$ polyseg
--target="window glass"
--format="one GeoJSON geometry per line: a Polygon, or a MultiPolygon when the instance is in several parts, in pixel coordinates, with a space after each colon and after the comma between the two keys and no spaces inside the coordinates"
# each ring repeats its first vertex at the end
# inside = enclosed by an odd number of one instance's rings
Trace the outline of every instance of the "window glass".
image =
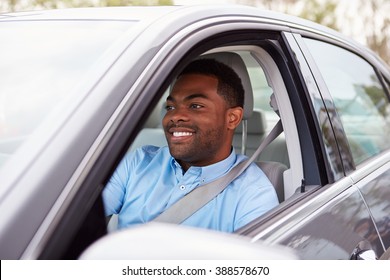
{"type": "Polygon", "coordinates": [[[1,79],[0,86],[0,166],[13,155],[20,145],[27,140],[30,136],[58,105],[62,103],[76,85],[83,82],[83,77],[99,58],[133,23],[122,21],[22,21],[3,22],[0,31],[0,75],[1,79]]]}
{"type": "Polygon", "coordinates": [[[385,78],[385,83],[386,87],[388,90],[389,93],[390,91],[390,84],[388,80],[386,79],[385,78]]]}
{"type": "Polygon", "coordinates": [[[279,119],[278,115],[274,112],[270,104],[271,95],[273,92],[272,88],[269,86],[263,69],[252,55],[248,52],[242,52],[238,52],[241,56],[245,62],[251,82],[253,93],[254,110],[260,110],[265,114],[267,124],[267,128],[270,130],[279,119]]]}
{"type": "MultiPolygon", "coordinates": [[[[254,111],[251,117],[248,121],[248,132],[246,145],[247,149],[246,155],[250,156],[254,153],[259,145],[273,128],[280,118],[270,105],[271,95],[275,92],[268,83],[265,72],[262,66],[251,52],[243,51],[238,52],[244,61],[249,75],[253,94],[254,111]]],[[[264,149],[258,159],[261,161],[274,161],[279,162],[289,167],[290,165],[284,131],[277,138],[264,149]]],[[[241,134],[234,139],[241,139],[241,134]]],[[[240,128],[238,128],[237,134],[241,132],[240,128]]]]}
{"type": "Polygon", "coordinates": [[[358,164],[371,157],[390,147],[390,143],[388,140],[390,135],[389,116],[390,110],[389,101],[383,88],[372,66],[360,57],[344,49],[322,42],[310,39],[304,39],[309,48],[316,62],[335,103],[336,109],[340,117],[346,133],[351,149],[355,163],[358,164]]]}

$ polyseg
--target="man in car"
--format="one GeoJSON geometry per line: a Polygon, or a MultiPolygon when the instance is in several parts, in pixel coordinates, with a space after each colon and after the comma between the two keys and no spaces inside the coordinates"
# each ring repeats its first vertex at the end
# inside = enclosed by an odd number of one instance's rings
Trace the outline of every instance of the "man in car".
{"type": "MultiPolygon", "coordinates": [[[[107,185],[103,193],[106,215],[118,214],[118,224],[121,228],[150,221],[194,189],[199,187],[224,175],[235,166],[246,159],[246,156],[236,154],[232,145],[233,135],[243,116],[244,91],[240,78],[232,69],[224,64],[211,59],[200,59],[189,64],[178,77],[166,101],[166,113],[162,122],[169,147],[144,146],[129,154],[124,158],[107,185]]],[[[278,199],[272,184],[256,164],[252,163],[243,173],[226,187],[221,193],[184,221],[183,225],[194,226],[228,232],[233,232],[277,205],[278,199]]]]}

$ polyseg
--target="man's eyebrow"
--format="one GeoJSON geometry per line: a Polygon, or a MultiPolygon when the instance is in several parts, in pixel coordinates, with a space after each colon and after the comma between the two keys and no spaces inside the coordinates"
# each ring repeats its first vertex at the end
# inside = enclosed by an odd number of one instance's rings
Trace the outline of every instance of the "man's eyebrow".
{"type": "Polygon", "coordinates": [[[202,93],[196,93],[192,94],[186,97],[185,100],[190,100],[198,98],[208,99],[210,98],[206,95],[202,93]]]}
{"type": "MultiPolygon", "coordinates": [[[[195,93],[185,97],[184,100],[184,101],[188,101],[193,99],[200,98],[208,99],[210,98],[206,95],[202,93],[195,93]]],[[[175,98],[170,95],[169,95],[166,100],[169,101],[174,102],[175,100],[175,98]]]]}

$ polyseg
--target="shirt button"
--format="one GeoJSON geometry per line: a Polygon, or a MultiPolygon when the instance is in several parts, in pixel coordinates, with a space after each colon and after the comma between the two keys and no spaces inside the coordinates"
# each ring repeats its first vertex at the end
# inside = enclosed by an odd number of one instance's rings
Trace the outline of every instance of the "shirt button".
{"type": "Polygon", "coordinates": [[[185,190],[187,188],[183,185],[182,184],[179,188],[181,189],[179,190],[185,190]]]}

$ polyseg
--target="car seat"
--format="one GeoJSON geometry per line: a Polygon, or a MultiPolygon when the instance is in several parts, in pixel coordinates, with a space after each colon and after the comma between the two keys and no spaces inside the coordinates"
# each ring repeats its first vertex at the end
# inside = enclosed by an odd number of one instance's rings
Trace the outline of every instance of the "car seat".
{"type": "MultiPolygon", "coordinates": [[[[245,92],[243,121],[236,130],[236,134],[242,134],[241,147],[241,154],[247,154],[247,148],[249,147],[252,154],[257,148],[263,139],[264,139],[266,126],[265,118],[260,110],[253,110],[253,93],[252,86],[247,68],[243,60],[239,54],[232,52],[221,52],[217,53],[212,53],[200,56],[203,58],[213,58],[233,68],[240,78],[245,92]],[[250,140],[247,136],[251,136],[250,140]],[[258,140],[254,138],[259,137],[258,140]]],[[[278,196],[279,202],[284,201],[284,189],[283,172],[289,168],[286,165],[277,161],[270,161],[260,161],[255,163],[261,168],[273,185],[278,196]]],[[[236,143],[239,142],[236,136],[236,143]]]]}

